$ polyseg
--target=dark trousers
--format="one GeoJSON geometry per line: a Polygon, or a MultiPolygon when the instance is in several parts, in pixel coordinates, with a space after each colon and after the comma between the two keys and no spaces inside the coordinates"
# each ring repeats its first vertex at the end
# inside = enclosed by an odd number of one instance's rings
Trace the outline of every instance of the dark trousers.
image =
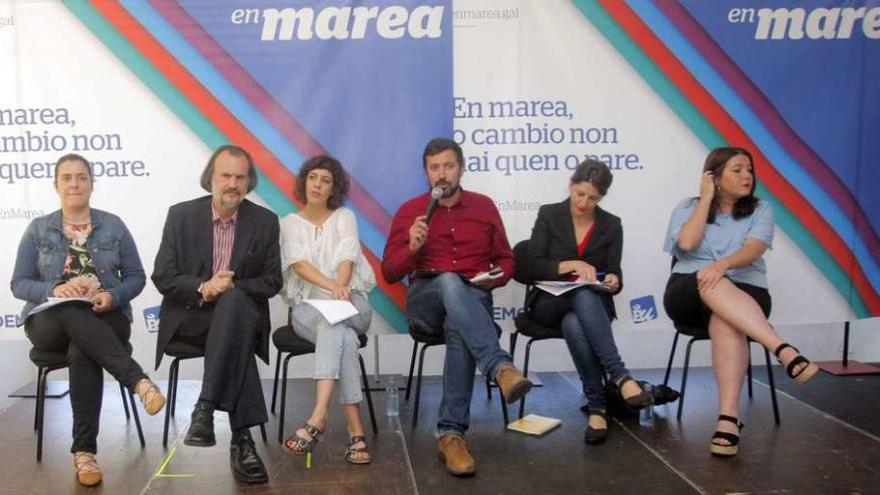
{"type": "Polygon", "coordinates": [[[257,328],[259,313],[255,304],[247,294],[238,289],[232,289],[221,296],[217,301],[194,312],[178,329],[174,338],[205,347],[203,384],[199,399],[212,403],[216,409],[228,412],[232,431],[268,422],[268,417],[262,387],[257,367],[255,352],[258,337],[257,328]]]}
{"type": "Polygon", "coordinates": [[[82,451],[96,453],[104,383],[102,369],[106,369],[115,379],[131,390],[137,382],[146,376],[138,363],[131,358],[124,345],[130,338],[130,320],[120,311],[116,310],[104,313],[95,313],[85,304],[64,304],[31,316],[25,323],[25,333],[37,350],[52,352],[66,352],[68,359],[71,407],[73,414],[73,441],[71,452],[82,451]]]}

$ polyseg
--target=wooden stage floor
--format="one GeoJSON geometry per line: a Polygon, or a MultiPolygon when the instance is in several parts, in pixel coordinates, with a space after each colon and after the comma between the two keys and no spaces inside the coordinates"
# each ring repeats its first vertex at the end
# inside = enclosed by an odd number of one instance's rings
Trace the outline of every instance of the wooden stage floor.
{"type": "MultiPolygon", "coordinates": [[[[278,417],[270,415],[267,444],[260,440],[258,428],[253,430],[259,451],[271,475],[268,485],[238,486],[230,472],[228,451],[229,433],[225,412],[214,415],[218,444],[210,448],[188,447],[182,441],[200,383],[181,381],[180,399],[167,450],[161,447],[163,416],[141,417],[148,445],[140,449],[133,421],[126,423],[116,382],[106,382],[98,458],[104,473],[104,484],[92,489],[78,486],[74,478],[70,445],[70,408],[68,399],[47,399],[43,461],[35,461],[36,435],[32,428],[34,400],[22,399],[0,413],[0,494],[104,493],[109,494],[225,494],[230,493],[369,494],[556,494],[585,493],[645,494],[730,493],[772,494],[867,494],[880,492],[880,377],[835,377],[824,373],[803,388],[792,383],[776,367],[782,425],[775,427],[763,368],[756,367],[755,398],[742,397],[744,429],[739,457],[721,460],[708,455],[708,443],[714,427],[716,396],[710,370],[702,367],[691,371],[682,423],[675,422],[675,404],[657,407],[654,427],[640,426],[636,418],[613,419],[607,444],[587,447],[581,442],[585,420],[581,410],[580,384],[574,373],[539,373],[544,385],[529,394],[526,411],[562,419],[562,426],[541,439],[505,432],[497,395],[488,402],[481,381],[477,381],[471,407],[472,422],[467,441],[477,462],[477,476],[460,480],[447,474],[438,458],[433,432],[441,384],[438,377],[425,377],[418,427],[411,427],[411,405],[401,404],[401,418],[390,420],[384,414],[384,392],[373,392],[380,434],[367,436],[374,462],[368,466],[352,466],[343,460],[347,430],[338,408],[332,413],[328,430],[316,448],[312,469],[306,469],[303,458],[285,455],[277,442],[278,417]]],[[[286,435],[307,416],[315,392],[311,380],[289,381],[286,435]]],[[[663,374],[655,370],[636,373],[639,378],[659,382],[663,374]]],[[[264,381],[267,400],[271,398],[271,381],[264,381]]],[[[368,426],[365,407],[362,416],[368,426]]]]}

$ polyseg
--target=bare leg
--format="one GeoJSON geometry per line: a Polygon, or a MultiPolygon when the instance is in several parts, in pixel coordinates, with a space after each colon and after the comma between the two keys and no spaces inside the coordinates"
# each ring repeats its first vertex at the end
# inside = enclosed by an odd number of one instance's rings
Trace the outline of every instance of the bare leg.
{"type": "MultiPolygon", "coordinates": [[[[712,314],[709,324],[709,333],[711,338],[713,370],[718,388],[719,398],[719,413],[739,418],[739,399],[744,376],[748,365],[748,346],[746,336],[716,314],[712,314]]],[[[719,421],[716,430],[738,434],[738,426],[728,421],[719,421]]],[[[712,441],[722,445],[730,445],[729,441],[720,438],[712,441]]]]}
{"type": "MultiPolygon", "coordinates": [[[[700,290],[700,295],[705,304],[712,310],[713,314],[720,317],[736,330],[758,342],[766,348],[773,352],[783,341],[770,324],[757,303],[752,297],[734,285],[729,279],[723,278],[713,290],[700,290]]],[[[792,349],[787,347],[779,358],[785,366],[799,354],[792,349]]],[[[796,374],[805,365],[801,365],[795,370],[796,374]]]]}
{"type": "MultiPolygon", "coordinates": [[[[359,411],[359,403],[353,404],[343,404],[342,409],[347,421],[349,437],[364,436],[364,430],[359,411]]],[[[367,451],[356,452],[351,454],[351,458],[356,461],[364,461],[370,459],[370,455],[367,451]]],[[[352,447],[357,448],[367,448],[366,442],[361,441],[354,444],[352,447]]]]}
{"type": "MultiPolygon", "coordinates": [[[[330,379],[316,379],[316,402],[312,413],[307,422],[322,432],[326,429],[326,425],[329,412],[329,403],[336,384],[336,380],[330,379]]],[[[292,436],[285,440],[285,444],[288,448],[299,452],[295,446],[296,436],[311,441],[313,437],[303,428],[299,428],[292,436]]]]}

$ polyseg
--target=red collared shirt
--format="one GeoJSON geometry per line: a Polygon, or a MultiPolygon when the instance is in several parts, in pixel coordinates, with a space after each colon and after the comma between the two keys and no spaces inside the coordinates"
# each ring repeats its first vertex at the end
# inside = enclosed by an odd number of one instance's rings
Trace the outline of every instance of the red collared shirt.
{"type": "Polygon", "coordinates": [[[429,225],[428,238],[420,250],[411,254],[409,247],[409,230],[417,216],[424,215],[430,199],[429,192],[403,203],[392,221],[391,231],[384,252],[382,266],[384,277],[390,282],[396,282],[416,270],[429,270],[456,273],[470,277],[499,265],[505,274],[495,281],[495,286],[504,286],[513,274],[514,258],[500,216],[493,201],[485,195],[462,190],[459,201],[451,207],[437,206],[429,225]]]}
{"type": "Polygon", "coordinates": [[[235,230],[238,213],[237,209],[231,218],[226,219],[222,219],[212,203],[213,241],[213,275],[222,270],[230,270],[230,260],[235,238],[235,230]]]}

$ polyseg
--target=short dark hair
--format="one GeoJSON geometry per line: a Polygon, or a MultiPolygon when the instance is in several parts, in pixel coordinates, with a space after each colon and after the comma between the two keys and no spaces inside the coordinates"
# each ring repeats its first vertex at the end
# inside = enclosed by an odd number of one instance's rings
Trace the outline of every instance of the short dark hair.
{"type": "Polygon", "coordinates": [[[455,152],[457,159],[459,165],[463,167],[464,163],[463,153],[461,148],[456,142],[451,139],[445,138],[433,138],[426,146],[423,153],[423,168],[427,168],[427,159],[429,156],[433,156],[448,150],[452,150],[455,152]]]}
{"type": "MultiPolygon", "coordinates": [[[[732,211],[732,218],[737,219],[744,218],[750,216],[754,211],[758,203],[758,199],[754,194],[757,182],[757,175],[755,170],[753,157],[749,151],[743,148],[737,147],[720,147],[712,150],[707,156],[703,168],[703,172],[711,172],[716,179],[720,178],[725,168],[728,161],[732,158],[740,155],[745,156],[749,159],[749,163],[752,168],[753,181],[749,195],[739,199],[734,205],[732,211]]],[[[715,195],[712,202],[707,219],[708,224],[714,223],[716,214],[718,209],[718,196],[715,195]]]]}
{"type": "Polygon", "coordinates": [[[94,178],[90,163],[82,156],[78,154],[74,153],[70,153],[64,155],[59,158],[55,164],[53,173],[54,181],[57,185],[58,177],[58,171],[59,167],[63,162],[70,161],[78,161],[84,164],[88,172],[89,177],[90,181],[94,182],[94,178]]]}
{"type": "Polygon", "coordinates": [[[222,145],[213,152],[207,164],[200,177],[200,184],[203,189],[209,192],[212,192],[211,180],[213,175],[216,160],[221,153],[226,152],[235,157],[245,157],[248,164],[248,172],[249,182],[247,192],[251,192],[257,185],[257,176],[253,160],[251,156],[245,149],[235,145],[222,145]]]}
{"type": "Polygon", "coordinates": [[[613,176],[608,166],[603,162],[591,159],[587,159],[578,165],[571,177],[571,184],[577,184],[583,182],[590,182],[602,196],[605,196],[613,181],[613,176]]]}
{"type": "Polygon", "coordinates": [[[325,155],[319,155],[311,158],[304,162],[299,172],[294,191],[297,200],[303,203],[307,203],[306,186],[306,180],[310,172],[316,169],[323,169],[329,172],[333,178],[333,189],[331,194],[327,201],[327,207],[332,210],[341,207],[347,195],[350,185],[348,174],[340,163],[336,158],[325,155]]]}

